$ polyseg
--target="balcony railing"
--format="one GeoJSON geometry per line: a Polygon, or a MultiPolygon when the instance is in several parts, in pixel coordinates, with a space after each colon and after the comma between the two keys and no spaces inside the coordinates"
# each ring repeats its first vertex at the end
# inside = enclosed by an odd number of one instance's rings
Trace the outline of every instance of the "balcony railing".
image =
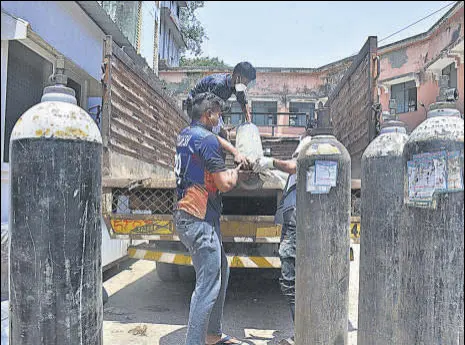
{"type": "MultiPolygon", "coordinates": [[[[272,136],[275,136],[275,128],[281,127],[294,128],[314,128],[315,120],[311,114],[312,113],[300,112],[251,112],[252,121],[257,127],[262,128],[266,127],[271,128],[272,136]],[[283,117],[288,117],[288,121],[277,121],[283,117]]],[[[230,112],[222,114],[225,124],[229,127],[236,127],[245,121],[245,115],[241,112],[230,112]]]]}

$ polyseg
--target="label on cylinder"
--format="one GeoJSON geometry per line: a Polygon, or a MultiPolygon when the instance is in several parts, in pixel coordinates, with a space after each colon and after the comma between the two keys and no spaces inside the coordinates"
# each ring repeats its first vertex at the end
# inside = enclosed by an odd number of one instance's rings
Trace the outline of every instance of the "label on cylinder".
{"type": "Polygon", "coordinates": [[[317,155],[330,155],[341,154],[340,150],[334,145],[332,144],[326,143],[323,143],[319,144],[311,144],[309,149],[308,150],[308,154],[317,155]]]}
{"type": "Polygon", "coordinates": [[[433,195],[436,193],[443,193],[463,190],[463,152],[459,151],[448,152],[443,151],[437,152],[429,152],[414,155],[412,160],[407,162],[408,180],[408,201],[411,203],[429,205],[433,202],[433,195]]]}
{"type": "Polygon", "coordinates": [[[316,160],[315,165],[310,167],[307,173],[307,186],[306,191],[315,194],[328,194],[331,188],[336,186],[337,178],[337,161],[326,161],[316,160]]]}

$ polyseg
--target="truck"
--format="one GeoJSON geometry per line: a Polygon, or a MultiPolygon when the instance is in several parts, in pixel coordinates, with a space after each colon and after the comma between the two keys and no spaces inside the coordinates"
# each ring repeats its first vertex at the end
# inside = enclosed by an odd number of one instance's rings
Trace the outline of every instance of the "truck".
{"type": "MultiPolygon", "coordinates": [[[[156,261],[158,277],[165,281],[178,280],[192,280],[195,276],[190,255],[176,234],[172,216],[176,201],[176,188],[174,172],[175,141],[178,132],[190,122],[187,116],[173,99],[167,94],[157,76],[144,63],[131,58],[107,36],[105,42],[105,55],[102,67],[104,74],[102,85],[103,89],[101,127],[104,148],[103,163],[103,196],[102,207],[104,224],[113,240],[144,241],[127,247],[130,258],[156,261]]],[[[221,229],[225,251],[231,268],[280,269],[278,250],[282,228],[274,223],[274,216],[284,185],[269,180],[259,189],[239,187],[223,195],[223,212],[221,218],[221,229]]],[[[262,136],[263,153],[279,159],[289,159],[300,141],[298,136],[284,137],[262,136]]],[[[351,74],[346,74],[334,95],[328,99],[329,107],[336,121],[339,107],[345,107],[354,99],[347,81],[351,74]]],[[[349,231],[352,242],[357,242],[360,235],[360,216],[359,212],[360,180],[356,178],[352,180],[353,209],[349,231]]],[[[367,50],[373,43],[370,39],[354,60],[355,65],[349,71],[352,75],[364,73],[371,81],[372,50],[367,50]],[[368,59],[371,63],[360,66],[368,59]]],[[[373,115],[371,96],[365,96],[363,102],[364,110],[368,109],[370,119],[373,115]]],[[[372,93],[373,84],[363,90],[363,95],[372,93]]],[[[364,138],[372,132],[368,129],[360,135],[364,138]]],[[[227,165],[233,165],[232,157],[227,157],[227,165]]],[[[341,127],[333,124],[337,134],[341,127]]],[[[362,145],[368,145],[369,140],[365,140],[362,145]]]]}

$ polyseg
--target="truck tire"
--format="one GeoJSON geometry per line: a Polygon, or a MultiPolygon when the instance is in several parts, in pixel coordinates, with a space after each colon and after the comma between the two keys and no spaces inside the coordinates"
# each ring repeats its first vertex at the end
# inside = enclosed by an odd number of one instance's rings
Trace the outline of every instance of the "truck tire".
{"type": "Polygon", "coordinates": [[[191,283],[189,282],[194,282],[196,279],[196,275],[195,270],[193,266],[187,266],[180,265],[178,268],[179,278],[180,276],[181,281],[191,283]]]}
{"type": "Polygon", "coordinates": [[[179,274],[177,265],[158,262],[156,264],[156,270],[157,274],[160,279],[161,280],[166,282],[175,281],[179,280],[179,274]]]}

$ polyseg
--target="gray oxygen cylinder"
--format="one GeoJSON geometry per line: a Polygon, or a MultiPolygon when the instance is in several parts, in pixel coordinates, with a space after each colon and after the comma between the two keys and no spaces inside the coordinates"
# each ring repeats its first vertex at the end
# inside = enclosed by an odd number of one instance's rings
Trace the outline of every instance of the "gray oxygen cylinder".
{"type": "MultiPolygon", "coordinates": [[[[252,123],[247,122],[237,126],[236,139],[236,147],[238,151],[252,162],[254,162],[263,156],[263,151],[262,144],[258,127],[252,123]]],[[[248,178],[239,181],[238,186],[245,190],[253,190],[261,188],[265,182],[260,177],[260,175],[252,172],[243,172],[244,174],[248,174],[248,178]]]]}
{"type": "Polygon", "coordinates": [[[359,285],[358,322],[358,333],[357,337],[358,345],[371,345],[376,344],[397,345],[395,330],[398,320],[397,313],[400,275],[399,268],[399,234],[402,230],[401,223],[404,208],[403,167],[403,152],[404,146],[408,139],[404,123],[397,121],[388,113],[383,113],[384,122],[379,136],[372,141],[363,154],[361,164],[362,171],[361,180],[361,224],[360,251],[359,285]]]}
{"type": "Polygon", "coordinates": [[[407,214],[399,243],[402,257],[399,303],[399,332],[397,345],[424,344],[440,344],[455,345],[464,344],[464,193],[463,189],[464,167],[464,122],[453,103],[440,101],[431,105],[426,120],[414,130],[404,148],[403,156],[405,200],[407,207],[407,214]]]}
{"type": "Polygon", "coordinates": [[[324,132],[312,137],[312,141],[302,148],[297,160],[297,236],[296,269],[296,312],[295,337],[297,345],[324,344],[346,345],[348,340],[348,297],[349,275],[349,255],[350,241],[349,237],[351,190],[351,160],[348,151],[334,136],[324,132]]]}
{"type": "Polygon", "coordinates": [[[73,90],[61,85],[45,87],[42,101],[25,112],[14,126],[11,137],[10,153],[11,203],[9,227],[10,243],[9,259],[10,271],[10,345],[102,345],[103,309],[102,300],[101,243],[101,165],[102,141],[98,127],[89,115],[77,105],[73,90]]]}

